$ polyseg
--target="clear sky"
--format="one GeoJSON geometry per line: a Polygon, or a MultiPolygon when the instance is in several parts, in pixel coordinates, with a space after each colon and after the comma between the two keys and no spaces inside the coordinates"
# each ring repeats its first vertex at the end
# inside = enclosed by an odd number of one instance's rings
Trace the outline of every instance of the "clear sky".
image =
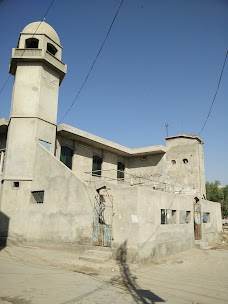
{"type": "MultiPolygon", "coordinates": [[[[63,122],[97,135],[129,147],[138,147],[165,144],[165,122],[169,123],[169,136],[185,133],[198,134],[207,116],[217,85],[228,46],[228,0],[125,0],[106,43],[90,76],[78,100],[63,122]]],[[[88,72],[105,36],[121,0],[55,0],[45,20],[58,32],[63,48],[63,62],[68,65],[67,74],[60,88],[58,120],[60,121],[74,99],[88,72]]],[[[228,63],[227,63],[218,94],[210,117],[201,137],[205,142],[205,172],[207,181],[220,180],[224,186],[228,183],[228,63]]],[[[41,20],[52,0],[0,0],[0,70],[0,89],[8,76],[8,67],[12,48],[16,47],[19,34],[28,23],[41,20]]],[[[9,117],[13,80],[12,76],[0,96],[0,117],[9,117]]]]}

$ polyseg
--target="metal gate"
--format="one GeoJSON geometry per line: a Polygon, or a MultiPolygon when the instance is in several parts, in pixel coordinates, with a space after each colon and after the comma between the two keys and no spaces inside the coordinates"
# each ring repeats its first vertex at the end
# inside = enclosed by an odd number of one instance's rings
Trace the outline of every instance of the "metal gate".
{"type": "Polygon", "coordinates": [[[98,194],[95,196],[94,209],[93,231],[92,241],[93,245],[106,247],[110,247],[111,246],[112,236],[112,226],[113,210],[112,197],[109,195],[107,190],[106,189],[101,193],[103,194],[98,194]]]}
{"type": "Polygon", "coordinates": [[[194,232],[195,240],[200,240],[202,238],[201,227],[201,205],[199,203],[195,203],[194,206],[194,232]]]}

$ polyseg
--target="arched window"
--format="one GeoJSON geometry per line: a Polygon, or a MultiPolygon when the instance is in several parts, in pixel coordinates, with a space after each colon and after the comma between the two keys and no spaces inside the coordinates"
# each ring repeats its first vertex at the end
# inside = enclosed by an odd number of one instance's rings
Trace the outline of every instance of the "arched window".
{"type": "Polygon", "coordinates": [[[72,169],[72,164],[73,150],[65,146],[61,146],[61,148],[60,161],[65,164],[68,168],[72,169]]]}
{"type": "Polygon", "coordinates": [[[25,47],[28,48],[37,49],[39,44],[39,40],[35,38],[29,38],[27,39],[26,39],[25,43],[25,47]]]}
{"type": "Polygon", "coordinates": [[[92,176],[99,176],[99,177],[101,176],[101,172],[102,158],[96,155],[93,156],[92,172],[92,176]]]}
{"type": "Polygon", "coordinates": [[[117,179],[122,179],[123,180],[124,179],[124,175],[125,165],[123,163],[119,162],[118,161],[117,168],[117,179]]]}
{"type": "Polygon", "coordinates": [[[55,56],[56,52],[57,54],[57,48],[56,50],[55,46],[51,45],[53,44],[47,43],[47,51],[51,54],[55,56]]]}

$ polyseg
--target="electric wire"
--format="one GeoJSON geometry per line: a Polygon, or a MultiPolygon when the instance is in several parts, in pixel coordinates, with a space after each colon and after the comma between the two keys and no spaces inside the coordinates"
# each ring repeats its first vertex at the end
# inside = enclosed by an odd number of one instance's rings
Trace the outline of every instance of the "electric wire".
{"type": "Polygon", "coordinates": [[[200,135],[204,129],[206,125],[212,110],[214,103],[216,99],[217,95],[219,89],[223,74],[227,59],[228,53],[228,52],[227,50],[224,62],[221,73],[220,72],[220,76],[217,86],[216,91],[213,98],[208,114],[204,123],[202,127],[200,132],[197,134],[200,135]]]}
{"type": "Polygon", "coordinates": [[[107,33],[99,50],[90,68],[88,73],[77,94],[69,108],[60,120],[59,122],[60,124],[70,111],[74,105],[82,91],[93,69],[100,54],[103,48],[110,33],[116,19],[118,15],[122,5],[124,1],[125,0],[122,0],[120,4],[112,21],[107,33]]]}
{"type": "MultiPolygon", "coordinates": [[[[38,26],[33,34],[31,38],[33,38],[36,33],[43,22],[44,22],[45,18],[50,10],[55,1],[56,0],[52,0],[52,1],[49,6],[44,15],[38,26]]],[[[0,96],[5,87],[12,75],[11,73],[7,78],[0,90],[0,96]]],[[[17,65],[20,61],[20,60],[24,54],[24,51],[25,53],[26,49],[24,49],[20,57],[17,61],[16,65],[15,66],[15,70],[17,65]]],[[[29,44],[32,42],[29,42],[28,45],[29,47],[29,44]]]]}

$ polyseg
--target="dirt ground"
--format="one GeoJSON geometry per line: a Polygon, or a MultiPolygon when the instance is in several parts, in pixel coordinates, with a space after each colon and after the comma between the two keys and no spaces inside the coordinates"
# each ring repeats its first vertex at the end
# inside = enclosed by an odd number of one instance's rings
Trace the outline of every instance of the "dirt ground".
{"type": "Polygon", "coordinates": [[[225,235],[224,240],[209,250],[192,249],[166,259],[162,259],[153,264],[141,266],[129,264],[125,261],[94,267],[86,265],[79,261],[73,252],[69,253],[32,247],[7,247],[0,251],[0,304],[39,304],[43,303],[54,304],[69,304],[78,303],[82,304],[95,303],[162,303],[183,304],[187,303],[210,304],[223,304],[228,303],[228,243],[225,235]]]}

